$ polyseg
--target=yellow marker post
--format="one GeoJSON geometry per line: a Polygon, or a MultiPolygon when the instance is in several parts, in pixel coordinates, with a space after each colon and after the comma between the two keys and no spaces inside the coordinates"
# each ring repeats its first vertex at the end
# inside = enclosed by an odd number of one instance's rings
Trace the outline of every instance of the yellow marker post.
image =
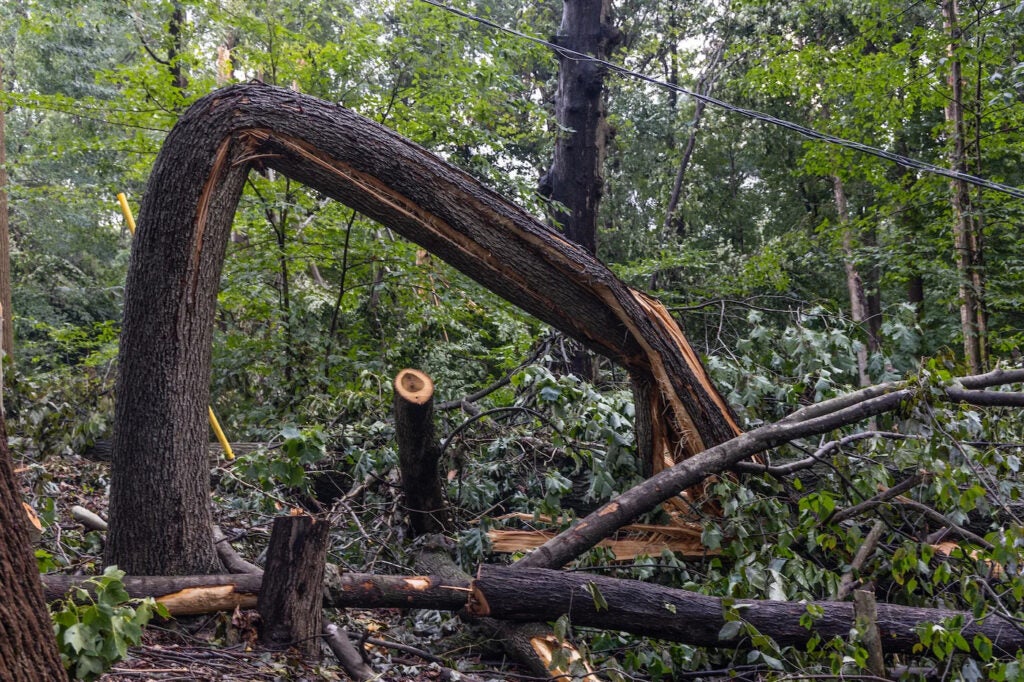
{"type": "Polygon", "coordinates": [[[214,431],[216,436],[222,447],[228,460],[233,460],[235,457],[230,444],[219,424],[212,407],[208,407],[209,422],[214,431]]]}
{"type": "Polygon", "coordinates": [[[124,216],[130,232],[134,236],[136,229],[136,225],[129,205],[126,196],[123,192],[117,194],[117,198],[120,204],[124,216]]]}
{"type": "MultiPolygon", "coordinates": [[[[224,433],[211,406],[208,406],[208,412],[209,422],[218,440],[224,451],[226,459],[231,460],[235,458],[234,454],[229,442],[224,433]]],[[[134,236],[136,229],[134,218],[126,197],[125,193],[118,193],[117,197],[130,232],[134,236]]]]}

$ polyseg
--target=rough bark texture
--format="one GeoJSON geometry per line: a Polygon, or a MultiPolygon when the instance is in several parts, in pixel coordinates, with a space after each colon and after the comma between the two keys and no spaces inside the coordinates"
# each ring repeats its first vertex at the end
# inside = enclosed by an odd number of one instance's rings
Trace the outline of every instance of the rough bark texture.
{"type": "Polygon", "coordinates": [[[6,682],[51,682],[67,678],[58,652],[49,615],[46,608],[40,583],[38,570],[31,546],[25,513],[22,507],[20,487],[17,483],[7,445],[7,436],[2,418],[0,418],[0,678],[6,682]]]}
{"type": "Polygon", "coordinates": [[[210,535],[205,449],[211,334],[217,287],[232,218],[249,166],[264,163],[345,203],[423,246],[504,298],[645,378],[637,396],[652,417],[651,452],[643,452],[657,470],[731,438],[739,429],[674,320],[656,300],[626,286],[592,256],[459,171],[391,131],[338,106],[280,88],[251,83],[224,89],[201,99],[183,115],[164,143],[143,198],[125,293],[112,472],[107,560],[135,574],[190,574],[214,572],[220,568],[210,535]]]}
{"type": "Polygon", "coordinates": [[[433,383],[429,376],[417,370],[404,369],[396,377],[394,383],[394,414],[403,496],[414,536],[445,531],[450,524],[448,507],[441,485],[438,464],[441,454],[435,435],[433,420],[433,383]]]}
{"type": "MultiPolygon", "coordinates": [[[[726,606],[720,598],[641,582],[586,574],[537,569],[527,570],[488,565],[482,567],[474,583],[470,610],[477,615],[516,620],[554,620],[567,614],[574,625],[617,630],[700,646],[734,648],[749,644],[749,637],[743,630],[733,639],[719,639],[719,632],[725,623],[726,606]],[[607,605],[597,606],[602,599],[607,605]]],[[[853,605],[848,602],[814,602],[824,610],[810,630],[800,624],[800,618],[808,612],[806,603],[760,600],[736,600],[734,607],[738,616],[783,647],[792,646],[802,649],[813,635],[819,634],[825,642],[834,637],[847,638],[854,623],[853,605]]],[[[1013,625],[993,616],[979,623],[965,612],[878,604],[877,621],[883,649],[888,652],[908,652],[921,641],[915,629],[920,623],[933,622],[960,615],[966,624],[963,634],[970,643],[976,633],[989,638],[1000,655],[1012,655],[1024,645],[1024,635],[1013,625]]]]}
{"type": "MultiPolygon", "coordinates": [[[[595,254],[599,202],[603,191],[603,167],[608,131],[604,98],[604,80],[607,69],[603,65],[571,55],[559,55],[559,76],[555,108],[556,120],[559,128],[551,168],[541,183],[540,191],[565,209],[556,206],[554,216],[568,239],[580,245],[590,253],[595,254]]],[[[619,32],[611,26],[611,0],[564,0],[561,24],[555,42],[562,47],[605,60],[619,39],[619,32]]]]}
{"type": "Polygon", "coordinates": [[[293,647],[309,658],[320,659],[320,638],[322,631],[322,602],[324,571],[330,526],[328,522],[308,516],[289,516],[275,519],[267,552],[267,561],[258,600],[261,625],[261,642],[270,648],[286,649],[293,647]]]}

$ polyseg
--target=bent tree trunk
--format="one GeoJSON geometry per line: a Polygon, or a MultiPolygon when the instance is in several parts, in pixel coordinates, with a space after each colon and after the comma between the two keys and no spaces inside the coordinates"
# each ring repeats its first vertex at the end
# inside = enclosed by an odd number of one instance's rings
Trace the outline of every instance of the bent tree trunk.
{"type": "Polygon", "coordinates": [[[255,164],[271,167],[346,204],[411,239],[509,301],[625,367],[634,378],[638,412],[650,427],[643,452],[655,471],[734,436],[739,430],[672,317],[657,301],[623,284],[596,258],[481,185],[476,180],[387,129],[338,106],[280,88],[249,83],[217,91],[193,104],[171,131],[156,162],[142,202],[126,286],[113,451],[107,560],[134,574],[181,574],[215,572],[219,563],[211,539],[205,449],[213,313],[230,224],[248,171],[255,164]]]}
{"type": "Polygon", "coordinates": [[[44,601],[38,570],[31,547],[25,513],[21,503],[21,492],[16,480],[7,446],[6,430],[0,416],[0,680],[12,682],[43,682],[65,679],[66,675],[57,648],[50,619],[44,601]]]}

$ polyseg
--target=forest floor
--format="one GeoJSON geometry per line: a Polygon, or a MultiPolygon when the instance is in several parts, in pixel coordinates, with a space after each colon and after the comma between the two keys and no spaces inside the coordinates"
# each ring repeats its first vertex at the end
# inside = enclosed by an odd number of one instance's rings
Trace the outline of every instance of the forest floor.
{"type": "MultiPolygon", "coordinates": [[[[256,645],[256,611],[235,611],[148,624],[141,645],[130,647],[126,658],[118,662],[99,679],[105,682],[155,680],[168,681],[329,681],[350,679],[326,648],[321,662],[304,661],[286,653],[271,653],[256,645]]],[[[450,636],[458,623],[447,612],[409,612],[396,609],[327,611],[326,616],[360,640],[366,660],[382,682],[431,682],[449,680],[488,682],[529,679],[504,658],[499,643],[483,644],[450,636]],[[445,666],[464,666],[464,673],[445,666]]],[[[103,532],[86,530],[70,511],[75,504],[106,518],[109,465],[74,455],[48,457],[41,463],[19,458],[15,453],[15,465],[24,484],[25,497],[39,513],[46,528],[37,547],[45,553],[40,565],[45,571],[77,575],[97,575],[102,571],[103,532]]],[[[235,525],[241,520],[233,510],[231,520],[235,525]]]]}

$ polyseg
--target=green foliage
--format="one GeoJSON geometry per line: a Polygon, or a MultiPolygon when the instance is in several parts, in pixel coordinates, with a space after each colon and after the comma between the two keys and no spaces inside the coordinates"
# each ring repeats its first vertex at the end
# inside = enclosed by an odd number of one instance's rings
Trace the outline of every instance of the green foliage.
{"type": "MultiPolygon", "coordinates": [[[[947,181],[821,144],[709,107],[695,129],[692,100],[618,75],[608,80],[610,132],[599,252],[629,284],[656,293],[674,312],[728,401],[751,427],[858,387],[857,352],[869,346],[868,330],[850,321],[844,266],[855,264],[880,304],[879,346],[867,359],[872,382],[915,376],[922,396],[860,435],[847,428],[770,452],[773,464],[819,454],[821,463],[786,477],[722,478],[708,490],[723,513],[703,520],[702,539],[712,554],[696,562],[667,554],[621,563],[606,549],[592,550],[577,566],[727,597],[807,600],[802,626],[813,632],[817,600],[832,598],[876,518],[886,522],[877,550],[856,573],[894,603],[967,609],[977,618],[1021,615],[1024,590],[1020,574],[1021,427],[1010,414],[939,401],[957,365],[958,305],[947,181]],[[907,496],[981,535],[990,545],[935,549],[928,520],[891,503],[839,524],[833,516],[920,471],[927,475],[907,496]],[[678,225],[666,226],[665,213],[687,138],[695,131],[696,145],[681,184],[678,225]],[[844,182],[850,222],[839,220],[833,179],[844,182]],[[922,286],[923,301],[906,303],[911,284],[922,286]]],[[[71,8],[46,0],[0,4],[0,56],[3,60],[17,344],[5,398],[13,451],[31,470],[30,488],[48,528],[55,529],[71,481],[37,471],[110,435],[121,290],[130,246],[113,195],[125,190],[137,208],[155,152],[185,106],[220,84],[260,79],[340,103],[397,130],[541,215],[534,185],[550,162],[556,60],[541,48],[417,2],[190,2],[176,36],[169,31],[174,3],[95,2],[71,8]],[[215,60],[216,48],[230,48],[230,62],[215,60]]],[[[604,371],[597,387],[559,373],[560,337],[385,228],[275,173],[252,176],[241,201],[218,296],[210,398],[230,438],[267,444],[215,473],[217,511],[244,527],[284,506],[320,504],[317,477],[331,472],[345,497],[336,514],[331,560],[375,571],[407,563],[395,500],[396,464],[390,383],[398,368],[416,366],[435,378],[438,402],[458,399],[511,374],[511,383],[479,401],[480,417],[450,409],[437,413],[447,493],[459,523],[457,552],[466,568],[491,557],[489,529],[565,525],[640,481],[631,393],[618,370],[604,371]]],[[[625,0],[616,6],[625,41],[614,58],[651,76],[694,87],[719,44],[726,52],[715,74],[715,96],[827,132],[941,165],[949,164],[944,115],[948,42],[936,4],[740,0],[731,4],[625,0]]],[[[670,680],[689,672],[721,668],[762,676],[861,675],[866,653],[856,637],[812,640],[805,650],[781,647],[745,623],[741,609],[729,607],[724,635],[743,637],[752,647],[739,654],[605,633],[573,635],[614,676],[670,680]]],[[[973,172],[1019,187],[1022,122],[1019,8],[982,1],[964,8],[965,37],[958,51],[968,83],[973,172]]],[[[1016,364],[1021,338],[1020,200],[971,190],[983,231],[992,359],[1016,364]]],[[[958,622],[922,625],[916,662],[966,678],[1017,679],[1024,658],[999,658],[988,641],[967,641],[958,622]]],[[[109,596],[74,605],[81,624],[61,638],[83,675],[94,675],[128,644],[134,616],[114,610],[118,589],[110,575],[109,596]],[[107,617],[111,635],[87,629],[107,617]]],[[[555,32],[560,3],[467,2],[458,6],[543,36],[555,32]]],[[[58,541],[50,529],[36,559],[43,570],[95,563],[100,538],[65,529],[58,541]]],[[[76,492],[99,496],[106,481],[101,477],[76,492]]]]}
{"type": "Polygon", "coordinates": [[[102,575],[87,581],[89,588],[76,588],[67,597],[51,606],[51,614],[63,664],[74,679],[95,680],[113,664],[125,657],[129,646],[140,644],[143,628],[154,616],[169,617],[166,608],[151,598],[131,600],[121,581],[125,574],[115,567],[107,567],[102,575]]]}

